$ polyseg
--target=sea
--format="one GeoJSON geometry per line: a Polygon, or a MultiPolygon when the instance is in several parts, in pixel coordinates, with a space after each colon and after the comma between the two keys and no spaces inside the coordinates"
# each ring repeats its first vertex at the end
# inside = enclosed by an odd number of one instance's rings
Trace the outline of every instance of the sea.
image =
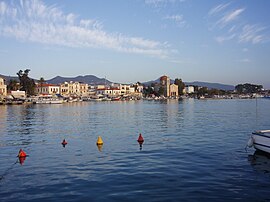
{"type": "Polygon", "coordinates": [[[195,99],[152,101],[144,100],[136,101],[82,102],[59,104],[48,104],[0,106],[0,201],[135,201],[263,201],[270,201],[269,189],[270,185],[270,157],[264,153],[258,152],[253,148],[246,148],[247,142],[254,130],[270,129],[270,99],[260,99],[241,99],[199,100],[195,99]],[[17,155],[21,148],[29,155],[24,159],[18,160],[17,155]],[[104,144],[100,146],[95,145],[99,135],[102,139],[104,144]],[[140,145],[137,141],[140,133],[145,141],[140,145]],[[64,138],[68,144],[64,147],[61,143],[64,138]]]}

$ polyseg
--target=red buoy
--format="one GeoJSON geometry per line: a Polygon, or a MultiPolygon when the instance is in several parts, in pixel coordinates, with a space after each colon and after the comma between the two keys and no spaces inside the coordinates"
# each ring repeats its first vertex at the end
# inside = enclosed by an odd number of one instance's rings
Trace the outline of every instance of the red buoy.
{"type": "Polygon", "coordinates": [[[19,158],[26,157],[28,155],[21,149],[20,148],[18,155],[19,158]]]}
{"type": "Polygon", "coordinates": [[[144,142],[144,138],[142,137],[141,133],[140,133],[137,141],[141,144],[144,142]]]}
{"type": "Polygon", "coordinates": [[[64,139],[62,142],[62,144],[64,147],[67,143],[68,142],[64,139]]]}

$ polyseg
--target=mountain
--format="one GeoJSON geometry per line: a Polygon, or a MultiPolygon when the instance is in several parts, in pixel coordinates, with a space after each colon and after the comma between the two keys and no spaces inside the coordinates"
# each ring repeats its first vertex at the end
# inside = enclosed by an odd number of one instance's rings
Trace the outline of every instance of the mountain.
{"type": "Polygon", "coordinates": [[[202,82],[196,81],[194,82],[185,82],[184,81],[185,85],[189,85],[198,86],[207,87],[209,89],[213,89],[226,90],[226,91],[230,90],[234,90],[236,88],[232,85],[231,85],[216,83],[202,82]]]}
{"type": "MultiPolygon", "coordinates": [[[[184,80],[184,82],[186,86],[189,85],[197,86],[206,87],[209,89],[213,89],[226,90],[226,91],[230,90],[234,90],[236,88],[232,85],[223,84],[217,83],[201,82],[197,81],[191,82],[185,82],[184,80]]],[[[152,83],[159,83],[160,81],[159,77],[158,79],[150,81],[145,82],[142,84],[149,85],[152,83]]],[[[171,83],[174,83],[174,80],[171,79],[171,83]]]]}
{"type": "MultiPolygon", "coordinates": [[[[51,79],[45,81],[48,83],[53,84],[57,84],[64,83],[65,81],[69,82],[70,81],[76,81],[89,84],[92,85],[98,84],[102,84],[106,83],[107,84],[111,84],[112,82],[104,78],[99,78],[93,75],[84,75],[86,76],[69,77],[65,77],[57,76],[51,79]]],[[[199,86],[206,87],[209,89],[231,90],[233,90],[236,88],[233,85],[229,85],[217,83],[202,82],[196,81],[194,82],[184,82],[186,86],[187,85],[194,85],[199,86]]],[[[14,76],[9,76],[1,75],[0,73],[0,77],[4,78],[6,80],[5,83],[7,84],[9,83],[10,79],[14,79],[18,81],[18,77],[14,76]]],[[[144,83],[142,84],[149,85],[152,83],[159,83],[159,77],[158,79],[146,82],[142,82],[144,83]]],[[[173,81],[175,80],[171,80],[171,83],[175,82],[173,81]]]]}
{"type": "Polygon", "coordinates": [[[14,80],[15,80],[19,81],[18,76],[9,76],[1,75],[0,73],[0,77],[4,78],[5,82],[5,84],[8,84],[11,79],[14,80]]]}
{"type": "MultiPolygon", "coordinates": [[[[57,76],[51,79],[45,81],[48,83],[53,84],[58,84],[66,82],[64,81],[70,82],[68,81],[80,82],[94,85],[95,84],[102,84],[106,83],[107,84],[111,84],[112,82],[104,78],[99,78],[93,75],[84,75],[86,76],[69,77],[65,77],[57,76]]],[[[5,80],[5,84],[8,84],[11,79],[19,81],[18,77],[16,76],[9,76],[1,75],[0,73],[0,77],[4,78],[5,80]]],[[[37,82],[39,80],[33,79],[37,82]]]]}
{"type": "Polygon", "coordinates": [[[112,82],[104,78],[99,78],[93,75],[84,75],[86,76],[69,77],[65,77],[57,76],[49,80],[46,80],[47,83],[54,84],[58,84],[71,81],[75,81],[89,84],[104,84],[106,81],[106,84],[111,84],[112,82]]]}

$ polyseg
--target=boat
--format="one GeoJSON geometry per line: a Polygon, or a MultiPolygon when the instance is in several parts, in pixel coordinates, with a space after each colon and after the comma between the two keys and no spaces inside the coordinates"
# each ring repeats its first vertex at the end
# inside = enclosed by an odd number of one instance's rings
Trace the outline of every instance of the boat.
{"type": "Polygon", "coordinates": [[[110,101],[120,101],[120,97],[114,97],[110,99],[112,100],[110,101]]]}
{"type": "Polygon", "coordinates": [[[34,100],[33,103],[36,104],[61,104],[65,101],[63,99],[56,97],[58,96],[47,95],[43,95],[41,96],[37,96],[37,97],[32,100],[34,100]]]}
{"type": "Polygon", "coordinates": [[[248,141],[247,145],[248,147],[252,147],[252,146],[257,150],[263,151],[269,153],[270,153],[270,130],[257,130],[259,131],[254,131],[251,136],[249,140],[248,141]]]}

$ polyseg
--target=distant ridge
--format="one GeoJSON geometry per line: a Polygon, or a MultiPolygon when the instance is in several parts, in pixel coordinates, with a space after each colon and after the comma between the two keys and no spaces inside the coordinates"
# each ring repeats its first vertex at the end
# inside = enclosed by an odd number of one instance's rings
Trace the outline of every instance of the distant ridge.
{"type": "MultiPolygon", "coordinates": [[[[67,77],[57,76],[51,79],[47,80],[45,79],[47,83],[53,84],[57,84],[64,83],[65,81],[69,82],[70,81],[76,81],[89,84],[91,85],[102,84],[107,83],[105,84],[110,84],[114,83],[104,78],[99,78],[93,75],[84,75],[86,76],[67,77]]],[[[193,81],[195,82],[183,82],[187,85],[194,85],[199,86],[206,87],[209,89],[229,90],[233,90],[236,88],[232,85],[229,85],[217,83],[202,82],[198,81],[193,81]]],[[[4,78],[6,80],[5,83],[8,84],[10,80],[10,79],[14,79],[18,81],[18,77],[16,76],[9,76],[1,75],[0,73],[0,77],[4,78]]],[[[152,83],[159,83],[159,77],[158,79],[146,82],[142,82],[144,83],[142,84],[149,85],[152,83]]],[[[175,82],[173,81],[175,80],[171,80],[171,83],[175,82]]]]}
{"type": "MultiPolygon", "coordinates": [[[[230,90],[234,90],[236,88],[232,85],[222,84],[218,83],[202,82],[198,81],[190,82],[185,82],[184,80],[184,82],[186,86],[189,85],[197,86],[206,87],[209,89],[213,89],[226,90],[226,91],[230,90]]],[[[160,81],[159,77],[158,79],[145,82],[142,84],[149,85],[152,83],[159,83],[160,81]]],[[[174,83],[174,80],[171,79],[171,83],[174,83]]]]}
{"type": "Polygon", "coordinates": [[[187,85],[192,85],[206,87],[209,89],[213,89],[226,90],[226,91],[230,90],[234,90],[236,88],[232,85],[222,84],[218,83],[214,83],[202,82],[197,81],[193,82],[184,82],[186,86],[187,85]]]}
{"type": "Polygon", "coordinates": [[[1,75],[0,73],[0,77],[4,78],[5,80],[5,84],[8,84],[11,79],[14,80],[15,80],[19,81],[18,76],[9,76],[1,75]]]}
{"type": "MultiPolygon", "coordinates": [[[[46,82],[52,84],[57,84],[64,83],[65,81],[69,82],[70,81],[86,83],[91,85],[102,84],[106,83],[107,84],[111,84],[112,82],[104,78],[99,78],[93,75],[84,75],[86,76],[68,77],[57,76],[51,79],[47,80],[45,79],[46,82]]],[[[1,75],[0,73],[0,77],[1,77],[5,79],[5,83],[8,84],[11,79],[19,81],[19,80],[17,76],[9,76],[1,75]]],[[[40,79],[34,79],[36,82],[40,79]]]]}
{"type": "Polygon", "coordinates": [[[111,84],[112,82],[104,78],[99,78],[93,75],[84,75],[86,76],[69,77],[65,77],[57,76],[51,79],[47,80],[46,79],[47,83],[54,84],[58,84],[66,82],[74,81],[75,82],[80,82],[94,85],[95,84],[102,84],[106,83],[107,84],[111,84]]]}

